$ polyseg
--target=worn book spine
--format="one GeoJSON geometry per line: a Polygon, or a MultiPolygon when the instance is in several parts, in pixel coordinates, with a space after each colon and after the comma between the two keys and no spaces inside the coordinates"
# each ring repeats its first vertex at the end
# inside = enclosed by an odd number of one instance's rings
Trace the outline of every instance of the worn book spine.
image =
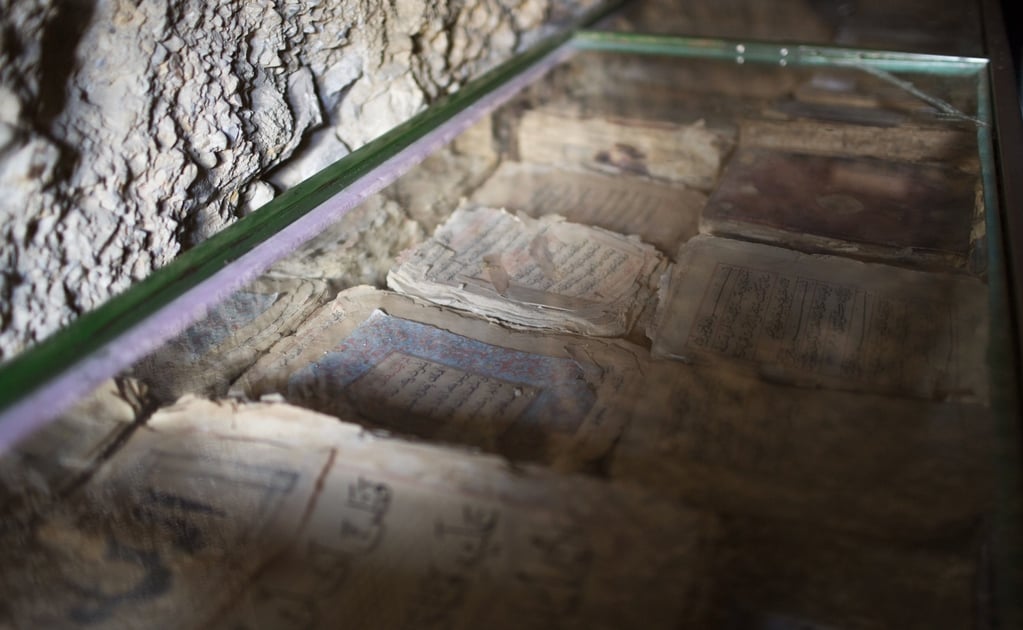
{"type": "Polygon", "coordinates": [[[860,157],[947,165],[966,172],[979,173],[975,132],[951,126],[905,126],[880,130],[873,126],[809,120],[792,120],[782,121],[750,118],[740,122],[739,147],[759,148],[837,156],[860,157]]]}

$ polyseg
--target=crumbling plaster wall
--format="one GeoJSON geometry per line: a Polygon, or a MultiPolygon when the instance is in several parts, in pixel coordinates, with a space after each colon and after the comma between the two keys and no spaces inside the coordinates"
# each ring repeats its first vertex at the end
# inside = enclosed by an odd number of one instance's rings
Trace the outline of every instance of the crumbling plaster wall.
{"type": "Polygon", "coordinates": [[[0,269],[0,358],[7,358],[173,259],[178,253],[271,199],[274,195],[402,121],[543,34],[554,23],[579,10],[581,0],[0,0],[0,269]]]}

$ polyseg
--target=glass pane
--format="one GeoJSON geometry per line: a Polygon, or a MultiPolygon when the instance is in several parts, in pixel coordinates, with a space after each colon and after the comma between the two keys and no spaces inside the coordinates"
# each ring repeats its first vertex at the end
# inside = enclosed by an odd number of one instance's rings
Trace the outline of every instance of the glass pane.
{"type": "Polygon", "coordinates": [[[9,560],[1,564],[10,624],[31,627],[167,623],[246,628],[330,627],[341,617],[360,627],[521,627],[982,628],[990,615],[991,524],[996,513],[998,419],[1011,401],[997,388],[1010,366],[988,359],[989,345],[1009,330],[988,265],[989,214],[979,133],[985,116],[976,76],[963,71],[889,72],[869,63],[820,66],[581,51],[237,292],[45,432],[33,436],[3,462],[9,560]]]}

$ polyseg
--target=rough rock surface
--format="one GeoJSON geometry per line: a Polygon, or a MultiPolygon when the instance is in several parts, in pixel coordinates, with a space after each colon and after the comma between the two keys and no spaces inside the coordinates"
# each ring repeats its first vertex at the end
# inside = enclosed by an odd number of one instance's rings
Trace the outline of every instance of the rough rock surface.
{"type": "Polygon", "coordinates": [[[588,0],[345,0],[338,2],[279,0],[77,0],[0,0],[0,267],[0,359],[6,358],[110,297],[291,185],[397,124],[530,42],[588,0]]]}

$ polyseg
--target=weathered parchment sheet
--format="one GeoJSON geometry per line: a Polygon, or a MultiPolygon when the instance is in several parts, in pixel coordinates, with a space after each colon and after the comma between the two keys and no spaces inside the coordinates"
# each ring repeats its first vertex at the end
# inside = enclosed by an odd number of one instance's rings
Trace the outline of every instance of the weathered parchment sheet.
{"type": "Polygon", "coordinates": [[[139,383],[129,379],[105,380],[97,389],[60,417],[31,434],[9,451],[0,454],[0,522],[12,526],[23,518],[31,518],[34,513],[71,486],[94,466],[105,451],[113,446],[119,438],[127,433],[142,405],[144,390],[139,383]]]}
{"type": "Polygon", "coordinates": [[[518,149],[520,161],[615,174],[633,174],[680,183],[705,191],[713,187],[723,161],[733,142],[724,134],[710,129],[701,121],[688,125],[678,125],[667,122],[597,116],[584,118],[564,106],[524,111],[518,130],[518,149]]]}
{"type": "Polygon", "coordinates": [[[140,361],[133,368],[134,375],[145,382],[153,396],[164,402],[169,402],[187,393],[211,396],[226,395],[229,384],[251,365],[278,340],[295,330],[299,324],[327,299],[327,286],[322,281],[263,276],[212,308],[205,317],[140,361]]]}
{"type": "Polygon", "coordinates": [[[651,335],[654,355],[700,364],[729,364],[777,382],[932,399],[987,400],[987,289],[980,281],[964,276],[924,273],[830,256],[804,254],[781,248],[701,235],[681,247],[674,270],[662,278],[662,293],[651,335]]]}
{"type": "Polygon", "coordinates": [[[903,541],[950,539],[969,533],[981,517],[992,509],[996,434],[990,410],[978,404],[932,402],[829,390],[814,390],[768,384],[730,369],[695,367],[665,361],[645,364],[630,424],[615,448],[611,475],[720,512],[783,519],[903,541]]]}
{"type": "Polygon", "coordinates": [[[965,267],[969,257],[979,178],[975,175],[947,167],[862,158],[835,157],[757,149],[742,149],[734,156],[707,205],[701,221],[701,232],[738,237],[827,252],[841,252],[863,257],[892,260],[920,266],[965,267]]]}
{"type": "Polygon", "coordinates": [[[612,177],[600,174],[575,172],[548,166],[505,161],[487,182],[473,194],[472,200],[483,205],[524,212],[533,217],[556,213],[575,223],[595,226],[623,234],[636,234],[645,242],[651,243],[668,256],[674,255],[679,245],[698,233],[700,214],[707,200],[703,193],[678,185],[673,185],[622,175],[612,177]]]}
{"type": "Polygon", "coordinates": [[[6,546],[0,570],[8,622],[17,627],[120,628],[337,628],[340,619],[353,628],[675,628],[700,622],[717,524],[708,516],[603,483],[531,469],[512,469],[500,459],[369,436],[353,425],[281,404],[214,403],[187,397],[155,415],[61,510],[48,514],[23,546],[6,546]]]}
{"type": "Polygon", "coordinates": [[[510,331],[498,325],[415,301],[407,297],[362,287],[342,292],[334,302],[324,307],[290,338],[284,339],[239,380],[237,387],[252,397],[279,392],[290,402],[373,426],[437,441],[466,444],[516,459],[553,463],[566,468],[580,468],[605,456],[627,421],[629,401],[619,395],[634,375],[640,350],[629,344],[574,337],[510,331]]]}
{"type": "Polygon", "coordinates": [[[658,277],[666,262],[654,247],[613,232],[572,223],[555,214],[537,219],[486,207],[460,207],[430,240],[404,254],[386,278],[390,289],[517,325],[599,336],[627,335],[649,296],[653,294],[658,277]]]}

